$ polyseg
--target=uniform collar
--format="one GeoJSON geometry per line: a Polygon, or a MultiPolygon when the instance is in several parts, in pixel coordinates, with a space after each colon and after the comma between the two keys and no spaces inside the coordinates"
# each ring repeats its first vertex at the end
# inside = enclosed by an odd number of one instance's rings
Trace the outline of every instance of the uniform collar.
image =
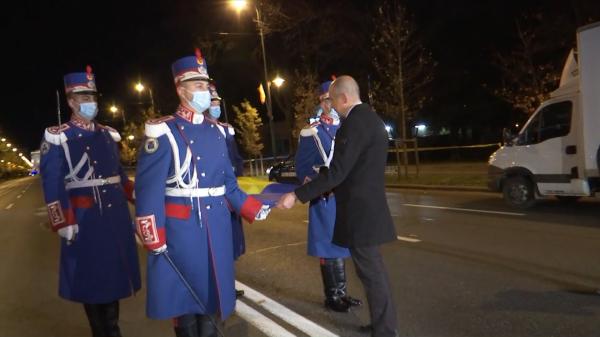
{"type": "Polygon", "coordinates": [[[203,123],[204,119],[204,115],[199,113],[197,113],[191,109],[186,107],[185,106],[180,104],[176,112],[176,115],[185,120],[191,123],[195,124],[199,124],[203,123]]]}
{"type": "Polygon", "coordinates": [[[81,118],[75,114],[72,114],[70,122],[75,126],[84,130],[89,131],[94,131],[95,127],[95,123],[93,121],[89,121],[82,118],[81,118]]]}

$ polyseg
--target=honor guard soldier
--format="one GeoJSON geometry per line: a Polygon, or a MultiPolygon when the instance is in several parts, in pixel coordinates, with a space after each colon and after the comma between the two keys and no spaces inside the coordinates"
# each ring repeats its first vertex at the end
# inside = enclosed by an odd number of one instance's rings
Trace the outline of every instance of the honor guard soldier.
{"type": "Polygon", "coordinates": [[[62,237],[61,244],[59,279],[59,294],[62,298],[83,304],[94,337],[121,336],[118,324],[119,314],[119,300],[130,296],[140,289],[140,278],[134,226],[128,208],[127,199],[132,200],[133,185],[121,167],[118,146],[121,137],[117,131],[94,121],[97,113],[97,93],[94,74],[88,65],[86,72],[67,74],[64,78],[66,98],[72,112],[70,121],[61,125],[47,128],[40,148],[41,156],[41,173],[44,195],[52,229],[62,237]]]}
{"type": "MultiPolygon", "coordinates": [[[[325,306],[332,310],[340,312],[347,312],[351,306],[361,305],[361,301],[348,296],[346,291],[345,258],[350,256],[349,250],[332,243],[336,212],[335,196],[331,193],[310,201],[309,211],[308,242],[307,248],[308,255],[320,258],[320,263],[325,295],[325,306]]],[[[321,83],[319,90],[320,98],[319,114],[316,121],[301,130],[298,149],[295,158],[296,173],[300,181],[307,182],[318,175],[320,170],[329,166],[334,152],[336,132],[340,123],[339,118],[331,105],[328,92],[331,81],[321,83]]]]}
{"type": "Polygon", "coordinates": [[[229,156],[226,142],[227,130],[216,122],[205,117],[204,113],[210,106],[209,78],[205,61],[197,49],[196,55],[182,58],[172,64],[172,71],[180,105],[175,114],[146,122],[145,139],[138,161],[136,179],[136,225],[145,247],[149,250],[147,278],[147,315],[154,319],[174,318],[174,329],[177,336],[217,336],[218,328],[215,319],[216,314],[223,320],[233,312],[236,299],[235,293],[231,219],[230,210],[234,210],[250,222],[266,218],[268,207],[239,189],[229,156]]]}
{"type": "MultiPolygon", "coordinates": [[[[205,115],[208,118],[220,124],[226,131],[226,141],[228,150],[228,154],[236,177],[243,176],[243,159],[239,153],[236,141],[235,140],[235,130],[232,125],[218,121],[221,114],[221,98],[218,93],[214,84],[210,84],[209,89],[211,96],[211,105],[208,111],[205,115]]],[[[232,210],[231,214],[233,242],[233,255],[235,262],[242,255],[245,253],[245,240],[241,218],[237,213],[232,210]]],[[[244,290],[236,290],[236,297],[244,296],[244,290]]]]}

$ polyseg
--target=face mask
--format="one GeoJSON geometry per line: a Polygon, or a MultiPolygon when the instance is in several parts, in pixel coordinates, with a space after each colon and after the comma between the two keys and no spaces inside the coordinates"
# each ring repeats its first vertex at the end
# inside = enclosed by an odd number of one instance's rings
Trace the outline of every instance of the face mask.
{"type": "Polygon", "coordinates": [[[339,115],[336,110],[332,107],[330,110],[329,114],[330,116],[334,121],[335,122],[339,122],[340,118],[339,115]]]}
{"type": "Polygon", "coordinates": [[[190,105],[199,113],[203,112],[210,107],[211,100],[211,96],[209,91],[195,91],[191,93],[193,96],[191,101],[189,101],[190,105]]]}
{"type": "Polygon", "coordinates": [[[97,113],[97,103],[95,102],[88,102],[84,103],[80,103],[79,114],[84,118],[90,121],[94,119],[96,117],[97,113]]]}
{"type": "Polygon", "coordinates": [[[209,109],[209,113],[213,118],[217,119],[220,117],[221,113],[221,111],[220,106],[210,106],[209,109]]]}

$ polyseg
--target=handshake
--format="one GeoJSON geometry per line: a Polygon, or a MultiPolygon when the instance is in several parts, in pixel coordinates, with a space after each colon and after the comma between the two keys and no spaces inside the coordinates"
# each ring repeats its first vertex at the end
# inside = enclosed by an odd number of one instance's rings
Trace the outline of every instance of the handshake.
{"type": "Polygon", "coordinates": [[[281,196],[279,200],[275,206],[279,209],[291,209],[294,205],[297,199],[297,198],[294,192],[290,192],[281,196]]]}

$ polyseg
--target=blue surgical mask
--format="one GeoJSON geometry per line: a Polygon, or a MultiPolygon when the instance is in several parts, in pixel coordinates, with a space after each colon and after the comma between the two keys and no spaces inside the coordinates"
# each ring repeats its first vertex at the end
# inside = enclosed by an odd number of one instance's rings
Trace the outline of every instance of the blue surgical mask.
{"type": "Polygon", "coordinates": [[[340,121],[340,117],[336,110],[332,107],[330,110],[329,114],[331,118],[335,121],[339,122],[340,121]]]}
{"type": "Polygon", "coordinates": [[[86,102],[84,103],[80,103],[79,114],[84,118],[90,121],[94,119],[96,117],[98,109],[97,108],[97,103],[95,102],[86,102]]]}
{"type": "Polygon", "coordinates": [[[220,106],[210,106],[209,109],[209,113],[213,118],[217,119],[220,117],[221,113],[221,111],[220,106]]]}
{"type": "Polygon", "coordinates": [[[191,101],[189,101],[190,105],[199,113],[203,112],[210,107],[211,100],[211,96],[209,91],[195,91],[191,93],[193,96],[191,101]]]}

